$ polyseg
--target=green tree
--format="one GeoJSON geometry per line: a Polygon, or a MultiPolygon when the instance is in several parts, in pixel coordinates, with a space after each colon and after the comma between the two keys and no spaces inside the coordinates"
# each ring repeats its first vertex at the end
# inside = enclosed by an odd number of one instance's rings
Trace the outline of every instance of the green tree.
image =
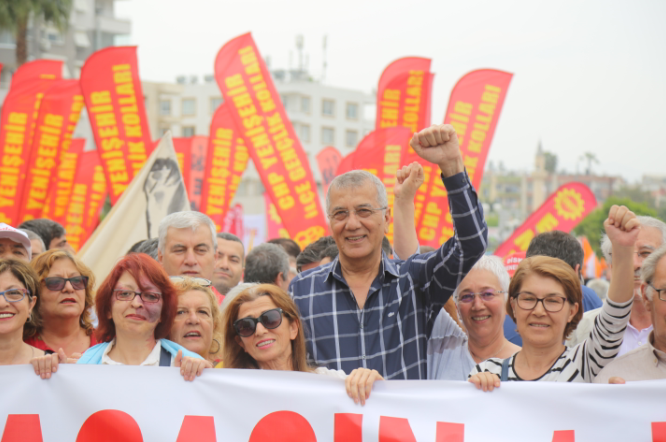
{"type": "Polygon", "coordinates": [[[545,162],[545,170],[550,173],[554,173],[556,172],[558,160],[557,155],[551,152],[546,151],[544,152],[545,162]]]}
{"type": "Polygon", "coordinates": [[[32,17],[33,21],[40,19],[52,24],[62,32],[67,28],[69,18],[72,4],[72,0],[0,0],[0,30],[8,30],[14,34],[16,42],[16,51],[15,49],[17,68],[27,61],[27,43],[28,21],[32,17]]]}
{"type": "Polygon", "coordinates": [[[603,257],[600,246],[602,235],[604,232],[604,228],[603,224],[607,217],[612,205],[623,205],[633,212],[638,215],[657,217],[657,211],[649,207],[647,204],[636,202],[628,198],[621,198],[613,196],[606,200],[603,206],[594,210],[575,227],[573,233],[578,236],[586,236],[598,257],[603,257]]]}

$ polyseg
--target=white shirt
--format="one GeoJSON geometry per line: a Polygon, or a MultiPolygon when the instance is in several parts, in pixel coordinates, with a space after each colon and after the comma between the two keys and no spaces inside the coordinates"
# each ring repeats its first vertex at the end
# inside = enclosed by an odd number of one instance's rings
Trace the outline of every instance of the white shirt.
{"type": "MultiPolygon", "coordinates": [[[[139,366],[159,366],[161,353],[161,344],[160,340],[157,340],[156,344],[151,352],[148,356],[139,366]]],[[[116,342],[115,337],[109,344],[106,348],[102,356],[101,363],[103,365],[125,365],[125,364],[115,361],[109,357],[109,353],[113,348],[116,342]]],[[[171,366],[173,366],[173,356],[171,359],[171,366]]]]}
{"type": "Polygon", "coordinates": [[[629,323],[625,332],[622,344],[619,351],[618,356],[621,356],[649,342],[649,336],[653,329],[653,325],[652,324],[647,328],[640,330],[637,329],[629,323]]]}
{"type": "Polygon", "coordinates": [[[443,308],[438,315],[434,324],[432,332],[427,345],[427,369],[428,379],[445,380],[456,380],[465,381],[475,364],[468,348],[468,336],[443,308]]]}

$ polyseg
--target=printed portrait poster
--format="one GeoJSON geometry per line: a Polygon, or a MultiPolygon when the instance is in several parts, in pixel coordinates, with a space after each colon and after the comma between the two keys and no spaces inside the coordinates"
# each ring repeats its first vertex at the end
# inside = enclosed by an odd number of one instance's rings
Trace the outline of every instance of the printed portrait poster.
{"type": "Polygon", "coordinates": [[[170,133],[166,133],[152,154],[109,213],[77,255],[85,264],[89,266],[100,281],[105,278],[121,256],[125,255],[132,245],[141,240],[158,237],[158,227],[161,220],[169,214],[180,211],[190,211],[190,205],[170,133]]]}

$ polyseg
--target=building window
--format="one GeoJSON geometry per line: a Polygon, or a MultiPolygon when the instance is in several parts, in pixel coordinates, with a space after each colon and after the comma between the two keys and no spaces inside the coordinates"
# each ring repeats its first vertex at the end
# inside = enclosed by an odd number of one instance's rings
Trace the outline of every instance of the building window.
{"type": "Polygon", "coordinates": [[[159,114],[162,116],[170,116],[171,114],[171,101],[169,100],[160,100],[159,105],[159,114]]]}
{"type": "Polygon", "coordinates": [[[334,138],[335,131],[334,133],[334,128],[323,127],[322,130],[322,144],[329,145],[333,145],[335,141],[334,138]]]}
{"type": "Polygon", "coordinates": [[[214,97],[210,99],[210,112],[212,115],[223,102],[223,99],[220,97],[214,97]]]}
{"type": "Polygon", "coordinates": [[[187,138],[188,137],[193,137],[195,134],[195,127],[191,126],[184,126],[186,127],[182,127],[182,136],[187,138]]]}
{"type": "Polygon", "coordinates": [[[196,114],[196,100],[192,98],[182,99],[182,115],[185,116],[192,116],[196,114]]]}
{"type": "Polygon", "coordinates": [[[346,117],[347,119],[356,120],[358,119],[358,104],[354,103],[347,103],[346,106],[346,117]]]}
{"type": "Polygon", "coordinates": [[[310,97],[303,96],[302,98],[301,96],[301,111],[305,113],[310,113],[310,101],[311,103],[310,97]]]}
{"type": "Polygon", "coordinates": [[[300,125],[300,138],[302,142],[310,142],[310,126],[308,125],[300,125]]]}
{"type": "Polygon", "coordinates": [[[347,147],[356,147],[356,146],[358,139],[358,132],[354,130],[347,130],[345,136],[345,142],[347,147]]]}
{"type": "Polygon", "coordinates": [[[289,100],[287,95],[281,95],[280,97],[283,105],[286,111],[288,108],[289,100]]]}
{"type": "Polygon", "coordinates": [[[322,102],[322,115],[325,116],[334,116],[335,112],[335,102],[332,100],[324,99],[322,102]]]}

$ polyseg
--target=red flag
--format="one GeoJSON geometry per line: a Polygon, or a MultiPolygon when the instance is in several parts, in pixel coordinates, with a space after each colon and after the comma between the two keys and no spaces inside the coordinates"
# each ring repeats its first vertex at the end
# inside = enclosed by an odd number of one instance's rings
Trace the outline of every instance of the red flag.
{"type": "MultiPolygon", "coordinates": [[[[494,133],[512,76],[512,74],[496,70],[485,69],[471,72],[461,78],[452,91],[444,122],[453,126],[458,136],[464,164],[474,188],[479,189],[482,179],[484,167],[494,133]]],[[[425,193],[417,196],[416,219],[417,232],[420,244],[437,247],[453,235],[453,224],[449,210],[447,194],[440,177],[440,170],[435,165],[424,165],[425,179],[425,193]]]]}
{"type": "MultiPolygon", "coordinates": [[[[394,202],[394,189],[397,171],[400,166],[401,157],[406,153],[412,133],[410,129],[403,127],[393,127],[372,131],[359,144],[356,150],[343,159],[338,168],[336,175],[340,175],[350,170],[365,170],[378,177],[386,187],[388,199],[388,206],[392,211],[394,202]]],[[[389,226],[389,231],[386,235],[391,243],[393,239],[393,225],[392,222],[389,226]]]]}
{"type": "Polygon", "coordinates": [[[208,137],[204,136],[195,136],[192,138],[191,151],[191,164],[190,179],[189,188],[186,183],[186,187],[188,190],[188,195],[192,210],[199,211],[200,207],[207,153],[208,145],[208,137]]]}
{"type": "Polygon", "coordinates": [[[2,113],[0,121],[0,157],[2,161],[0,165],[0,221],[12,225],[19,225],[18,215],[29,161],[35,124],[44,93],[55,83],[61,79],[62,61],[46,60],[36,60],[22,65],[14,74],[9,91],[2,106],[2,113]]]}
{"type": "Polygon", "coordinates": [[[19,212],[19,223],[41,217],[42,212],[53,181],[53,174],[61,156],[62,152],[66,151],[71,143],[71,138],[80,116],[81,111],[84,105],[78,80],[61,80],[48,89],[41,103],[31,150],[29,165],[19,212]]]}
{"type": "Polygon", "coordinates": [[[191,160],[192,153],[191,150],[193,139],[191,136],[186,138],[172,138],[180,169],[183,176],[183,181],[187,190],[189,191],[190,182],[191,160]]]}
{"type": "Polygon", "coordinates": [[[77,252],[98,226],[100,212],[106,198],[106,181],[99,155],[96,151],[88,151],[81,155],[73,185],[71,197],[67,210],[65,227],[67,232],[68,241],[77,252]]]}
{"type": "Polygon", "coordinates": [[[136,47],[109,47],[96,52],[89,57],[82,68],[80,82],[98,150],[107,179],[111,203],[115,203],[133,178],[141,168],[152,151],[153,144],[150,134],[138,69],[136,47]]]}
{"type": "Polygon", "coordinates": [[[232,40],[223,46],[217,56],[215,64],[216,79],[224,97],[229,106],[237,127],[241,129],[245,144],[260,176],[292,238],[302,247],[325,235],[327,225],[307,157],[288,117],[269,73],[249,32],[232,40]]]}
{"type": "Polygon", "coordinates": [[[338,150],[335,147],[329,146],[319,152],[316,157],[317,163],[321,174],[323,191],[326,196],[330,182],[334,179],[339,165],[342,160],[342,156],[338,150]]]}
{"type": "Polygon", "coordinates": [[[513,277],[517,268],[520,263],[526,256],[526,251],[516,252],[508,255],[503,258],[503,262],[504,266],[508,273],[510,277],[513,277]]]}
{"type": "Polygon", "coordinates": [[[207,214],[215,223],[219,231],[230,231],[224,229],[225,219],[230,210],[233,199],[249,159],[247,149],[233,119],[230,105],[226,101],[217,108],[213,117],[210,128],[209,145],[207,151],[207,157],[201,199],[201,212],[207,214]]]}
{"type": "Polygon", "coordinates": [[[61,154],[60,160],[54,178],[50,187],[50,192],[42,211],[41,217],[51,219],[59,223],[64,226],[66,223],[67,208],[69,203],[78,165],[79,159],[82,154],[85,144],[85,139],[73,139],[68,149],[61,154]]]}
{"type": "Polygon", "coordinates": [[[537,210],[533,212],[521,226],[503,243],[495,250],[494,254],[501,257],[514,253],[526,251],[530,242],[537,234],[554,230],[569,232],[593,210],[597,204],[596,198],[592,192],[586,185],[576,182],[572,182],[563,185],[546,200],[537,210]]]}
{"type": "Polygon", "coordinates": [[[237,236],[242,239],[244,236],[243,209],[241,205],[237,202],[227,213],[223,221],[221,231],[224,232],[231,233],[237,236]]]}
{"type": "Polygon", "coordinates": [[[275,206],[272,202],[268,193],[265,191],[264,196],[265,209],[267,225],[267,234],[269,239],[280,238],[289,238],[289,235],[284,226],[275,206]]]}

